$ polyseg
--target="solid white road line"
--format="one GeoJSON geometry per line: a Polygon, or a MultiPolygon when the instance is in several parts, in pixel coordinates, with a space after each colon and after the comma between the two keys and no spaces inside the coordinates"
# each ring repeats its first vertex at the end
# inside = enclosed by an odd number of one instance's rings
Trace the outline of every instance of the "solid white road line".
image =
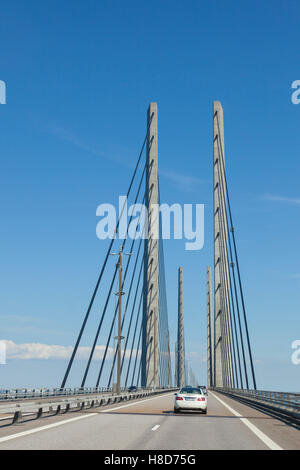
{"type": "Polygon", "coordinates": [[[11,440],[16,438],[25,436],[39,432],[45,430],[53,428],[69,423],[97,415],[97,413],[90,413],[85,415],[84,415],[55,423],[54,423],[36,428],[7,436],[0,438],[0,443],[11,440]]]}
{"type": "Polygon", "coordinates": [[[258,438],[268,447],[272,450],[284,450],[265,434],[261,431],[253,424],[247,419],[242,416],[226,403],[214,394],[215,393],[210,392],[211,395],[216,399],[224,406],[234,415],[240,418],[240,419],[258,438]]]}
{"type": "Polygon", "coordinates": [[[156,431],[160,426],[161,425],[157,425],[153,427],[152,430],[152,431],[156,431]]]}
{"type": "MultiPolygon", "coordinates": [[[[14,415],[14,413],[9,414],[7,417],[2,417],[1,416],[0,421],[5,420],[12,419],[14,415]]],[[[23,416],[30,416],[38,414],[35,412],[28,412],[26,413],[22,413],[23,416]]]]}
{"type": "MultiPolygon", "coordinates": [[[[16,438],[25,436],[39,432],[45,430],[53,428],[79,420],[98,415],[98,412],[94,412],[65,420],[55,423],[43,426],[26,431],[25,431],[0,438],[0,443],[8,441],[16,438]]],[[[143,402],[152,400],[163,397],[159,394],[158,396],[131,403],[130,404],[117,407],[106,410],[101,411],[101,413],[111,411],[122,408],[135,405],[143,402]]],[[[172,394],[172,393],[168,394],[163,395],[166,396],[172,394]]]]}
{"type": "Polygon", "coordinates": [[[142,400],[128,404],[112,408],[105,410],[100,411],[100,413],[108,413],[112,411],[136,405],[142,403],[146,401],[150,401],[158,398],[162,398],[162,396],[168,396],[173,394],[173,392],[169,393],[167,393],[163,395],[159,395],[155,397],[142,400]]]}

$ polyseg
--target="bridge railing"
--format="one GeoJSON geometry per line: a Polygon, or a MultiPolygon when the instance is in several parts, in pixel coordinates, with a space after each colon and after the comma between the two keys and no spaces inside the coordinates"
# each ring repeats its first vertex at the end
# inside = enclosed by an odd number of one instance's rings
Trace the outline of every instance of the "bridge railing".
{"type": "MultiPolygon", "coordinates": [[[[56,397],[80,395],[88,395],[108,393],[114,394],[113,388],[97,387],[84,387],[82,388],[63,388],[65,389],[56,388],[46,389],[48,388],[30,389],[14,389],[0,390],[0,403],[4,401],[17,400],[22,400],[38,398],[56,397]]],[[[124,393],[129,391],[129,387],[123,388],[125,387],[121,388],[121,392],[124,393]]],[[[147,389],[140,388],[138,391],[146,391],[147,389]]]]}
{"type": "Polygon", "coordinates": [[[254,403],[271,408],[275,410],[291,416],[297,419],[300,419],[300,393],[293,393],[272,391],[258,390],[237,389],[229,388],[214,388],[213,390],[233,397],[234,398],[239,398],[250,403],[254,403]]]}
{"type": "Polygon", "coordinates": [[[92,410],[95,408],[126,401],[125,402],[153,395],[176,391],[179,388],[165,388],[163,389],[140,389],[135,392],[131,392],[125,391],[120,394],[106,393],[107,392],[82,395],[64,396],[58,398],[54,396],[48,398],[44,397],[33,400],[8,401],[0,403],[0,415],[4,415],[0,419],[6,426],[7,420],[12,424],[28,419],[40,418],[45,414],[57,415],[62,413],[82,411],[83,410],[92,410]]]}
{"type": "Polygon", "coordinates": [[[53,397],[87,394],[99,393],[110,392],[113,390],[106,388],[102,387],[94,388],[88,387],[83,388],[66,388],[62,389],[58,388],[41,388],[29,389],[25,388],[21,389],[14,389],[0,390],[0,402],[4,400],[16,400],[32,398],[53,397]]]}

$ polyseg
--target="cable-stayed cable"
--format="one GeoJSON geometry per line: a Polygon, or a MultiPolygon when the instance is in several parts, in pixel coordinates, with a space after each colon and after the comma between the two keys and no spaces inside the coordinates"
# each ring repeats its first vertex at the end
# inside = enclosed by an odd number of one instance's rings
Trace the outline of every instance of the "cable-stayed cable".
{"type": "MultiPolygon", "coordinates": [[[[221,153],[220,157],[223,173],[224,171],[224,177],[226,194],[226,198],[227,202],[230,221],[231,226],[230,231],[232,235],[236,265],[237,269],[240,293],[242,304],[243,315],[246,334],[247,344],[252,376],[253,384],[256,390],[256,382],[254,370],[252,354],[249,335],[247,320],[246,316],[244,299],[239,266],[235,237],[230,201],[229,197],[227,180],[225,168],[225,164],[223,151],[221,147],[221,153]]],[[[220,134],[219,118],[217,112],[217,121],[219,133],[220,134]]]]}
{"type": "MultiPolygon", "coordinates": [[[[239,329],[241,345],[242,354],[244,367],[244,374],[246,382],[247,387],[248,389],[248,379],[246,361],[244,349],[244,344],[242,331],[240,319],[240,315],[239,304],[236,289],[235,283],[235,279],[234,277],[235,295],[236,305],[237,309],[239,329]]],[[[232,262],[232,258],[231,239],[228,226],[228,222],[226,226],[227,228],[228,242],[229,250],[231,258],[231,264],[232,262]]],[[[224,193],[225,191],[223,183],[223,179],[220,180],[221,183],[218,189],[222,191],[222,199],[224,203],[224,208],[225,206],[225,201],[226,201],[224,193]]],[[[219,164],[221,156],[220,153],[220,143],[218,138],[218,159],[217,163],[218,167],[218,172],[219,176],[221,172],[219,164]]],[[[226,260],[228,267],[229,265],[228,252],[227,255],[227,260],[226,260]]],[[[227,213],[221,215],[226,218],[227,221],[227,213]]],[[[230,272],[229,270],[229,274],[230,276],[230,272]]]]}
{"type": "MultiPolygon", "coordinates": [[[[129,359],[127,369],[125,382],[124,386],[126,387],[127,386],[128,378],[130,370],[135,341],[139,321],[140,317],[142,303],[143,297],[143,292],[141,292],[140,298],[137,315],[132,341],[129,359]]],[[[138,346],[137,344],[136,357],[138,353],[138,346]]],[[[122,371],[123,369],[124,361],[123,361],[122,366],[122,371]]],[[[123,355],[123,360],[124,360],[124,356],[126,355],[123,355]]],[[[142,326],[141,324],[140,327],[142,326]]]]}
{"type": "MultiPolygon", "coordinates": [[[[75,357],[87,322],[97,293],[100,285],[103,274],[107,264],[108,258],[115,240],[114,236],[111,241],[108,249],[98,278],[89,304],[81,327],[73,350],[64,376],[61,384],[61,388],[64,388],[67,380],[75,357]]],[[[127,192],[126,197],[128,198],[130,194],[137,172],[141,159],[147,140],[148,131],[153,118],[153,113],[150,118],[148,123],[146,135],[143,142],[138,158],[127,192]]],[[[120,221],[122,217],[125,206],[125,201],[124,203],[115,230],[115,234],[118,233],[120,221]]]]}

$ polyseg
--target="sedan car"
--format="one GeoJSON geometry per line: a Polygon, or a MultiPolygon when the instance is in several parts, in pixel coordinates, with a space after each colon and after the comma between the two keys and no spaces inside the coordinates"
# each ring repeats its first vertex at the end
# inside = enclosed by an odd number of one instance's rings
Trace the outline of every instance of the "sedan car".
{"type": "Polygon", "coordinates": [[[180,391],[175,394],[174,409],[174,413],[178,413],[182,410],[193,410],[200,411],[205,414],[207,413],[207,399],[206,397],[200,388],[187,387],[183,387],[180,391]]]}

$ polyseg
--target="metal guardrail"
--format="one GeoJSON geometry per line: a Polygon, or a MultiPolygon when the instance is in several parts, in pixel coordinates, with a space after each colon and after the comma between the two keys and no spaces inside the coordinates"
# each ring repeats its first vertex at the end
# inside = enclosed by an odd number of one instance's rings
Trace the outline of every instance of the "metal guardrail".
{"type": "Polygon", "coordinates": [[[293,393],[258,390],[237,389],[227,388],[219,388],[215,387],[213,390],[233,397],[239,397],[253,403],[257,403],[281,412],[300,420],[300,393],[293,393]]]}
{"type": "MultiPolygon", "coordinates": [[[[7,400],[20,400],[36,398],[58,397],[62,396],[85,395],[90,394],[109,393],[113,393],[112,388],[108,388],[100,387],[96,388],[88,387],[83,388],[63,388],[65,389],[56,388],[46,389],[48,388],[29,389],[23,388],[25,389],[0,390],[0,402],[7,400]]],[[[121,391],[127,391],[128,389],[122,388],[121,391]]]]}
{"type": "Polygon", "coordinates": [[[92,409],[98,407],[110,404],[118,403],[124,401],[128,401],[156,394],[161,394],[178,390],[177,388],[169,388],[163,389],[149,390],[141,389],[136,392],[124,392],[119,395],[106,393],[99,394],[95,393],[82,396],[78,395],[65,397],[57,400],[57,396],[53,396],[46,400],[42,396],[43,400],[30,401],[26,398],[24,401],[12,402],[0,402],[0,414],[7,415],[0,419],[4,421],[11,420],[11,425],[22,421],[25,415],[36,415],[35,418],[40,418],[46,413],[56,415],[63,413],[79,411],[92,409]]]}

